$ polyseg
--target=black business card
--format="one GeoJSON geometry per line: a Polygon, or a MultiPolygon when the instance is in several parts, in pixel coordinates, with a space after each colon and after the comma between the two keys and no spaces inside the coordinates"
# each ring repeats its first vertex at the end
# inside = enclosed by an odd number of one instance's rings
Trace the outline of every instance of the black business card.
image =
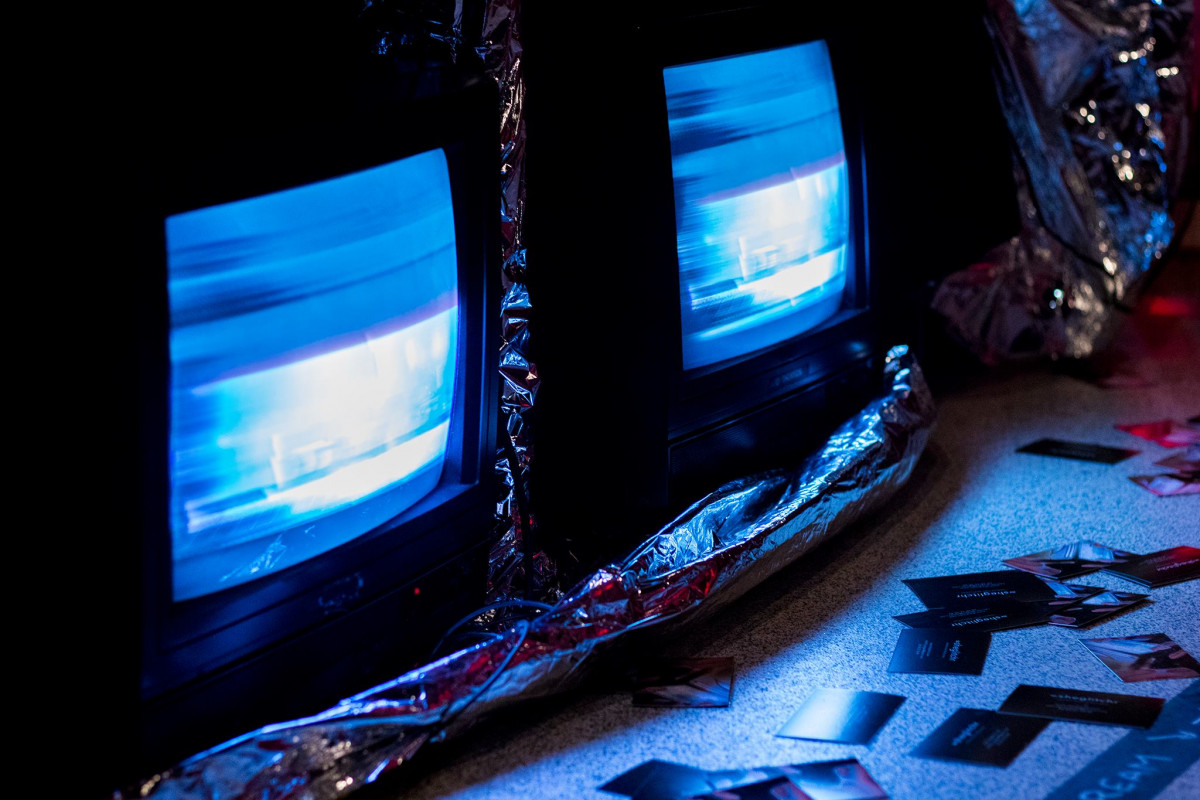
{"type": "Polygon", "coordinates": [[[778,777],[760,782],[733,787],[698,796],[697,800],[815,800],[787,777],[778,777]]]}
{"type": "Polygon", "coordinates": [[[1056,598],[1056,593],[1044,580],[1030,573],[1010,570],[985,572],[902,580],[928,608],[962,607],[971,604],[994,603],[1000,601],[1023,601],[1050,600],[1056,598]]]}
{"type": "Polygon", "coordinates": [[[1178,644],[1162,633],[1122,637],[1078,640],[1118,677],[1125,682],[1171,679],[1186,679],[1200,677],[1200,663],[1178,644]]]}
{"type": "Polygon", "coordinates": [[[1137,555],[1086,540],[1081,540],[1052,549],[1004,560],[1005,565],[1043,577],[1064,580],[1090,573],[1113,564],[1123,563],[1137,555]]]}
{"type": "Polygon", "coordinates": [[[688,797],[708,792],[715,788],[709,781],[707,772],[690,766],[658,760],[651,760],[636,766],[599,787],[602,791],[635,797],[641,800],[674,800],[681,797],[688,797]]]}
{"type": "Polygon", "coordinates": [[[1034,454],[1109,464],[1115,464],[1141,452],[1136,450],[1109,447],[1095,444],[1067,441],[1045,438],[1019,448],[1017,452],[1034,454]]]}
{"type": "Polygon", "coordinates": [[[1146,601],[1149,595],[1114,591],[1103,591],[1069,606],[1052,610],[1048,620],[1049,624],[1062,627],[1083,628],[1108,617],[1126,610],[1146,601]]]}
{"type": "Polygon", "coordinates": [[[976,675],[981,674],[992,636],[986,632],[937,629],[906,629],[901,633],[888,669],[892,673],[969,674],[976,675]]]}
{"type": "Polygon", "coordinates": [[[1008,766],[1041,731],[1049,724],[1049,720],[1028,717],[1008,715],[986,710],[963,708],[957,711],[914,750],[913,755],[934,759],[958,761],[997,766],[1008,766]]]}
{"type": "Polygon", "coordinates": [[[1161,712],[1165,700],[1160,698],[1028,685],[1019,685],[999,708],[1000,713],[1055,719],[1145,728],[1152,726],[1161,712]]]}
{"type": "Polygon", "coordinates": [[[1171,584],[1200,578],[1200,548],[1184,545],[1148,554],[1123,564],[1106,567],[1104,571],[1137,582],[1152,589],[1171,584]]]}
{"type": "Polygon", "coordinates": [[[635,686],[632,698],[633,705],[641,707],[671,707],[686,708],[723,707],[729,706],[733,685],[734,659],[725,657],[711,658],[678,658],[654,662],[639,667],[635,680],[635,686]]]}
{"type": "Polygon", "coordinates": [[[992,604],[967,606],[959,608],[932,609],[926,611],[894,616],[896,620],[912,628],[934,628],[985,631],[993,631],[1046,623],[1049,612],[1036,604],[1016,601],[1009,601],[992,604]]]}
{"type": "Polygon", "coordinates": [[[903,696],[867,691],[822,688],[813,692],[776,735],[781,737],[858,744],[869,743],[905,700],[903,696]]]}

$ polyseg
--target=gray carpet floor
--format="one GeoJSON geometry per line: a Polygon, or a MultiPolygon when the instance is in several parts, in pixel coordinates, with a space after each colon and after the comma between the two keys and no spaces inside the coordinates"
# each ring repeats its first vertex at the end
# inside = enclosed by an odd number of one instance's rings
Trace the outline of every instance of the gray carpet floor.
{"type": "MultiPolygon", "coordinates": [[[[1153,385],[1112,390],[1060,373],[1051,365],[999,370],[939,398],[940,422],[909,484],[886,508],[824,545],[683,637],[663,644],[666,653],[734,657],[738,668],[732,703],[727,709],[660,710],[631,707],[629,694],[595,688],[507,711],[446,744],[431,748],[415,783],[393,789],[397,796],[417,798],[614,798],[595,787],[647,759],[665,759],[711,770],[856,757],[896,799],[935,798],[1041,798],[1127,733],[1124,728],[1054,721],[1007,769],[918,759],[909,752],[959,707],[995,709],[1018,684],[1027,683],[1171,698],[1190,684],[1186,679],[1124,684],[1076,641],[1081,638],[1165,632],[1200,658],[1200,580],[1151,590],[1153,602],[1082,631],[1047,626],[996,632],[982,676],[891,675],[886,672],[901,625],[891,615],[923,610],[901,579],[999,569],[1003,559],[1085,538],[1143,553],[1181,544],[1200,545],[1200,496],[1156,498],[1127,477],[1163,471],[1152,463],[1173,452],[1115,429],[1114,424],[1200,415],[1200,320],[1177,307],[1200,302],[1200,262],[1194,257],[1173,262],[1121,335],[1113,356],[1153,385]],[[870,745],[839,745],[776,738],[774,733],[817,687],[866,689],[905,695],[908,699],[870,745]],[[1139,456],[1112,466],[1019,454],[1014,449],[1044,436],[1141,449],[1139,456]]],[[[1193,765],[1159,797],[1200,798],[1200,765],[1193,765]]],[[[1097,573],[1078,582],[1137,592],[1137,585],[1097,573]]]]}

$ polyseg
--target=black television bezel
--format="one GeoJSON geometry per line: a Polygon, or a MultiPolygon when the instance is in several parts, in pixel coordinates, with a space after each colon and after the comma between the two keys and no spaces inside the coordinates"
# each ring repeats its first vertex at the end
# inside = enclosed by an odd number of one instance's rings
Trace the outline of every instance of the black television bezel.
{"type": "MultiPolygon", "coordinates": [[[[147,170],[139,183],[133,230],[138,266],[139,415],[141,559],[141,619],[140,696],[145,729],[160,729],[178,697],[197,691],[219,699],[221,680],[245,686],[248,676],[270,674],[273,654],[303,644],[311,671],[362,644],[372,624],[380,630],[395,620],[397,595],[418,579],[459,559],[478,556],[491,531],[494,488],[491,481],[498,421],[499,214],[493,176],[498,175],[498,99],[494,82],[477,77],[456,88],[418,99],[381,103],[354,113],[324,116],[301,113],[241,130],[234,128],[162,145],[155,154],[146,153],[147,170]],[[172,598],[167,457],[169,453],[169,314],[166,279],[164,219],[171,214],[282,190],[359,171],[439,148],[445,151],[451,177],[458,258],[460,368],[456,377],[462,412],[454,411],[446,465],[437,488],[399,515],[337,548],[264,577],[208,595],[177,602],[172,598]]],[[[483,602],[484,586],[479,584],[443,601],[460,613],[483,602]]],[[[440,631],[422,631],[391,649],[418,657],[440,631]]],[[[318,703],[360,691],[364,685],[338,686],[334,680],[318,703]]],[[[272,704],[264,701],[257,723],[272,722],[272,704]]],[[[184,749],[163,750],[143,741],[157,754],[186,755],[184,749]]]]}
{"type": "MultiPolygon", "coordinates": [[[[690,369],[683,368],[682,341],[672,351],[668,428],[671,440],[689,436],[756,404],[728,400],[726,389],[733,384],[771,398],[812,382],[844,366],[846,359],[868,358],[875,331],[871,315],[877,305],[870,263],[859,66],[854,40],[835,20],[814,14],[792,17],[778,6],[752,4],[690,15],[673,16],[637,26],[645,67],[657,71],[656,100],[665,113],[666,99],[661,71],[669,67],[823,41],[828,47],[837,92],[849,184],[852,262],[847,298],[838,313],[811,329],[786,340],[729,359],[690,369]],[[815,353],[848,342],[853,343],[831,359],[831,364],[818,366],[797,364],[815,353]]],[[[678,255],[675,246],[677,233],[667,116],[663,112],[657,138],[658,160],[666,166],[650,190],[668,200],[655,205],[663,212],[655,222],[671,235],[673,270],[671,277],[678,297],[678,255]]],[[[681,309],[675,304],[673,328],[681,328],[681,309]]]]}

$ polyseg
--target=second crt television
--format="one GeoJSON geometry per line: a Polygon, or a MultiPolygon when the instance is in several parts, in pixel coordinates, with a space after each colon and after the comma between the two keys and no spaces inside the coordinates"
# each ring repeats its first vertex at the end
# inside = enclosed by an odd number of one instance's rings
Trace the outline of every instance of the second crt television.
{"type": "MultiPolygon", "coordinates": [[[[537,445],[532,492],[535,512],[552,537],[613,543],[633,541],[722,481],[764,468],[796,462],[837,423],[857,411],[877,386],[878,333],[870,256],[856,45],[834,18],[769,4],[706,11],[695,5],[646,12],[619,25],[614,51],[623,55],[579,67],[572,95],[530,122],[541,126],[542,148],[529,159],[528,237],[540,248],[528,280],[536,314],[532,338],[542,381],[534,428],[537,445]]],[[[569,57],[570,43],[535,27],[529,37],[531,95],[543,70],[569,57]]]]}

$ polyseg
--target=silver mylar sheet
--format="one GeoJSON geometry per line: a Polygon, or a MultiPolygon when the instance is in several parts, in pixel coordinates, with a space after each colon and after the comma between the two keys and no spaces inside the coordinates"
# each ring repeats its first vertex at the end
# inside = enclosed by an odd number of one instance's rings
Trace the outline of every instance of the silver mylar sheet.
{"type": "Polygon", "coordinates": [[[907,481],[931,434],[936,410],[920,369],[905,347],[896,347],[887,355],[885,393],[839,427],[822,447],[792,469],[779,469],[732,481],[705,496],[619,562],[599,570],[581,581],[549,610],[531,620],[520,620],[488,641],[454,653],[359,694],[318,715],[262,728],[198,755],[119,798],[142,797],[177,800],[329,800],[343,797],[406,763],[426,743],[454,733],[492,709],[569,689],[584,679],[595,664],[594,654],[638,630],[688,624],[739,597],[758,583],[886,501],[907,481]]]}
{"type": "Polygon", "coordinates": [[[1187,112],[1188,78],[1194,53],[1189,29],[1193,0],[1109,0],[1084,4],[1063,0],[989,0],[986,21],[997,55],[997,82],[1003,110],[1015,144],[1015,171],[1023,226],[1019,234],[980,263],[946,278],[931,305],[946,318],[949,330],[987,363],[1034,356],[1085,358],[1110,342],[1128,308],[1136,302],[1151,268],[1170,243],[1174,227],[1168,211],[1181,179],[1191,132],[1187,112]]]}

